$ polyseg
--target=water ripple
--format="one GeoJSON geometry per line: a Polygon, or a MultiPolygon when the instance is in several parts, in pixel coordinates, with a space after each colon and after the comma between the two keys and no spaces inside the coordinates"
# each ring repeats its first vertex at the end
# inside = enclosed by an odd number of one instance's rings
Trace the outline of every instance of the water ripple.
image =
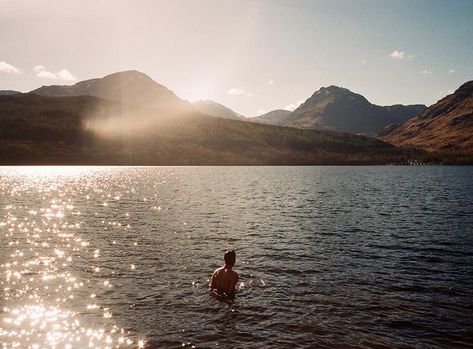
{"type": "Polygon", "coordinates": [[[473,169],[469,167],[164,167],[5,167],[0,169],[0,341],[4,348],[113,348],[118,347],[187,348],[315,348],[396,348],[419,347],[442,348],[473,346],[473,215],[473,169]],[[207,288],[211,272],[221,264],[222,252],[228,248],[236,248],[241,285],[234,302],[220,302],[209,295],[207,288]]]}

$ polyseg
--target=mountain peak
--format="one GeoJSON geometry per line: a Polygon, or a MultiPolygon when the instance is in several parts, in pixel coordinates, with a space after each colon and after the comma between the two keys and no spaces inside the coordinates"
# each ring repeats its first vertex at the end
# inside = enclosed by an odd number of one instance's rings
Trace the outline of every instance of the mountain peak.
{"type": "Polygon", "coordinates": [[[368,102],[363,96],[353,92],[350,90],[346,88],[340,87],[335,85],[331,85],[327,87],[322,87],[313,94],[309,99],[309,100],[313,98],[317,99],[318,101],[320,98],[331,97],[351,97],[360,99],[365,101],[368,102]]]}
{"type": "Polygon", "coordinates": [[[311,128],[360,134],[375,134],[381,129],[390,123],[402,122],[409,118],[417,115],[423,111],[426,106],[407,106],[385,107],[377,106],[371,103],[363,96],[345,88],[333,85],[319,89],[284,120],[284,125],[289,126],[303,128],[311,128]]]}
{"type": "Polygon", "coordinates": [[[461,90],[466,89],[473,90],[473,80],[469,80],[471,81],[468,81],[462,84],[457,90],[461,90]]]}
{"type": "Polygon", "coordinates": [[[128,70],[109,74],[102,78],[91,79],[79,82],[71,86],[63,86],[55,85],[42,87],[33,91],[33,93],[45,96],[72,96],[87,95],[117,101],[130,104],[138,104],[156,106],[187,104],[183,100],[179,99],[174,93],[145,74],[136,70],[128,70]]]}
{"type": "Polygon", "coordinates": [[[337,92],[352,92],[346,88],[340,87],[335,85],[331,85],[327,87],[322,87],[318,90],[320,91],[337,92]]]}
{"type": "Polygon", "coordinates": [[[469,96],[473,96],[473,80],[472,80],[462,84],[454,93],[456,95],[469,96]]]}
{"type": "Polygon", "coordinates": [[[144,73],[137,70],[125,70],[127,71],[122,71],[113,73],[105,76],[101,79],[116,79],[114,78],[126,79],[145,80],[152,81],[156,83],[151,77],[144,73]]]}

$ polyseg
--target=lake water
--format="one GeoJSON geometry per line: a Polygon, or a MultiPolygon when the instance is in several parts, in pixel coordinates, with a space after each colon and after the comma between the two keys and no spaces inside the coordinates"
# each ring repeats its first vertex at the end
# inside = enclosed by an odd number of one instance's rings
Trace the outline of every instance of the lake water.
{"type": "Polygon", "coordinates": [[[78,167],[2,167],[0,172],[0,341],[4,348],[113,348],[117,347],[174,348],[344,348],[473,347],[473,167],[78,167]],[[224,251],[229,248],[237,251],[236,269],[240,274],[240,290],[234,302],[220,302],[208,294],[208,281],[213,270],[222,264],[224,251]]]}

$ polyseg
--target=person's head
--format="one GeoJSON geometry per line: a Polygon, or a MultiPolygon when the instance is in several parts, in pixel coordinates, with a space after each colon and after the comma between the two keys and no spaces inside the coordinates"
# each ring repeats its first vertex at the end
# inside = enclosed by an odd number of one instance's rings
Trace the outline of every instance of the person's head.
{"type": "Polygon", "coordinates": [[[236,254],[234,250],[229,250],[225,252],[224,257],[225,265],[230,268],[231,268],[234,266],[236,258],[236,254]]]}

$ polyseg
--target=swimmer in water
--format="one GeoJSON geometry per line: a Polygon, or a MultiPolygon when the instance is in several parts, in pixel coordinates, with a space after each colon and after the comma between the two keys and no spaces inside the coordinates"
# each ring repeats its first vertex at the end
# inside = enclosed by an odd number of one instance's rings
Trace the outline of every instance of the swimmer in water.
{"type": "Polygon", "coordinates": [[[236,257],[235,251],[231,250],[227,250],[224,256],[225,265],[215,270],[212,276],[210,285],[209,285],[212,291],[215,291],[219,294],[223,294],[229,297],[233,297],[235,293],[235,288],[238,282],[239,277],[238,273],[232,270],[235,263],[236,257]]]}

